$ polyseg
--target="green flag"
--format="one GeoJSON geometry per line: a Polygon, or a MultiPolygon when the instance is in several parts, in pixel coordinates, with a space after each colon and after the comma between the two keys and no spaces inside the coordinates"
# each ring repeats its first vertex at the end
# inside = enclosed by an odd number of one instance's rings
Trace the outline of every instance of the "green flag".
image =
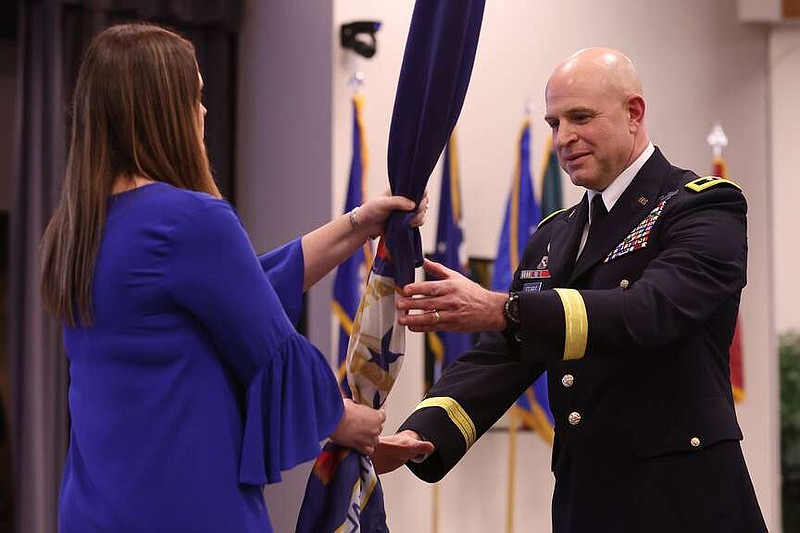
{"type": "Polygon", "coordinates": [[[547,146],[542,173],[541,200],[540,204],[542,217],[543,219],[552,213],[563,208],[563,202],[561,172],[554,147],[553,148],[552,137],[548,137],[547,146]]]}

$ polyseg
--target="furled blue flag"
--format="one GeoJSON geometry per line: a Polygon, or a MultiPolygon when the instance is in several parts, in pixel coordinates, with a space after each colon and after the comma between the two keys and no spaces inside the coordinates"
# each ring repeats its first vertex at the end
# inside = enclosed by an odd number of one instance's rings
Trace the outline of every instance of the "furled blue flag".
{"type": "Polygon", "coordinates": [[[526,245],[541,219],[541,214],[534,195],[530,166],[531,162],[530,151],[530,122],[527,118],[522,126],[519,138],[519,149],[516,167],[506,207],[492,279],[492,290],[507,291],[510,287],[513,276],[526,245]]]}
{"type": "MultiPolygon", "coordinates": [[[[334,281],[332,309],[339,325],[338,336],[337,376],[344,395],[351,396],[346,377],[346,359],[348,342],[352,332],[352,325],[361,297],[372,255],[370,244],[368,241],[337,268],[334,281]]],[[[352,99],[353,117],[352,142],[352,153],[348,186],[344,210],[345,214],[363,203],[366,197],[366,174],[368,161],[362,115],[363,97],[355,94],[352,99]]]]}
{"type": "MultiPolygon", "coordinates": [[[[532,182],[530,148],[530,121],[525,119],[520,133],[517,166],[507,204],[493,273],[492,290],[507,291],[526,245],[541,219],[541,214],[535,198],[532,182]]],[[[548,442],[553,443],[554,423],[548,400],[546,375],[542,374],[525,392],[516,402],[515,411],[525,426],[536,431],[548,442]]],[[[531,284],[530,290],[538,290],[535,285],[531,284]]]]}
{"type": "Polygon", "coordinates": [[[561,171],[552,141],[552,136],[548,136],[548,140],[545,152],[545,158],[542,173],[541,184],[541,213],[543,218],[563,208],[563,201],[561,171]]]}
{"type": "MultiPolygon", "coordinates": [[[[453,132],[445,150],[444,155],[435,252],[429,257],[451,269],[467,275],[468,271],[467,260],[463,244],[463,232],[461,226],[461,199],[455,134],[453,132]]],[[[472,334],[446,331],[426,333],[425,386],[426,390],[436,381],[447,366],[474,344],[472,334]]]]}
{"type": "MultiPolygon", "coordinates": [[[[398,84],[389,137],[388,156],[388,172],[392,194],[405,196],[418,203],[422,199],[429,176],[455,125],[463,103],[473,65],[484,7],[484,0],[421,0],[415,3],[398,84]]],[[[405,329],[396,323],[395,292],[414,279],[414,267],[422,264],[422,250],[419,232],[409,226],[415,213],[395,212],[388,219],[353,326],[347,357],[347,376],[354,401],[377,408],[383,404],[401,368],[405,347],[405,329]]],[[[379,532],[387,531],[381,488],[370,459],[328,442],[319,456],[309,479],[296,530],[300,533],[339,531],[379,532]]]]}

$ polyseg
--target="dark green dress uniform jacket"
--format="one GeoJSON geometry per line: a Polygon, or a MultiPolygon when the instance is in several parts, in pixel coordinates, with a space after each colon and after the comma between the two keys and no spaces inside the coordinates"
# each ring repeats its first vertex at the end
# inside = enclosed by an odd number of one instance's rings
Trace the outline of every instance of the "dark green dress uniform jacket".
{"type": "Polygon", "coordinates": [[[734,183],[712,177],[704,178],[670,165],[657,148],[605,218],[598,222],[577,261],[576,254],[588,214],[588,199],[544,221],[529,241],[511,287],[520,293],[521,326],[517,339],[498,333],[482,333],[478,344],[451,365],[400,429],[414,429],[436,445],[436,451],[422,463],[407,464],[418,477],[431,483],[443,477],[543,371],[547,370],[550,404],[556,421],[552,466],[556,481],[553,503],[553,530],[557,532],[754,532],[766,530],[739,444],[742,436],[734,410],[729,373],[729,352],[742,290],[746,282],[746,200],[734,183]]]}

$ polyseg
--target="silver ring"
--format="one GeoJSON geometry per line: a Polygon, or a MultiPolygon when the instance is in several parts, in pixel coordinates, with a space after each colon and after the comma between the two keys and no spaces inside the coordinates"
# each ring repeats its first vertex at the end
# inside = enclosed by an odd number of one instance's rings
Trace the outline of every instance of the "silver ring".
{"type": "Polygon", "coordinates": [[[434,310],[433,315],[434,313],[435,319],[435,320],[434,324],[438,324],[441,320],[441,316],[438,310],[434,310]]]}

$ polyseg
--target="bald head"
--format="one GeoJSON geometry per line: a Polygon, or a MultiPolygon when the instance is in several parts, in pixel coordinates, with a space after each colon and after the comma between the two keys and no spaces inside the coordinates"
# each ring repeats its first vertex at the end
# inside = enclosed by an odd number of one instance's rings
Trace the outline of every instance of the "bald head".
{"type": "Polygon", "coordinates": [[[604,47],[594,47],[580,50],[561,63],[552,73],[547,85],[547,89],[555,82],[569,85],[584,80],[591,80],[597,89],[608,94],[613,94],[625,97],[632,94],[643,95],[641,82],[635,66],[627,56],[618,50],[604,47]]]}
{"type": "Polygon", "coordinates": [[[575,184],[599,191],[603,190],[644,151],[649,141],[644,124],[645,104],[640,80],[633,62],[619,50],[598,47],[581,50],[568,58],[555,69],[547,83],[545,94],[546,100],[546,120],[553,130],[554,143],[561,165],[575,184]]]}

